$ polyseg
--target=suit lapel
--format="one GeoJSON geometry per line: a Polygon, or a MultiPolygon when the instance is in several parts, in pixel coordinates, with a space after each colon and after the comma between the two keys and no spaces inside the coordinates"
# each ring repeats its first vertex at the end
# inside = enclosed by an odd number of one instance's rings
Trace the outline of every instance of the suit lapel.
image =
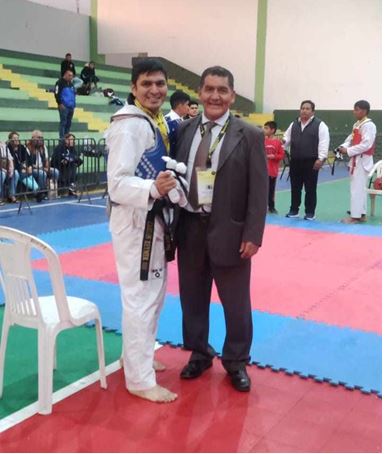
{"type": "Polygon", "coordinates": [[[180,155],[178,155],[178,160],[185,163],[187,165],[188,158],[192,142],[196,131],[201,120],[201,115],[199,115],[194,119],[187,125],[183,134],[183,141],[181,145],[180,151],[180,155]]]}
{"type": "Polygon", "coordinates": [[[231,115],[230,121],[227,132],[226,132],[220,152],[219,160],[217,169],[217,173],[221,168],[225,162],[241,139],[242,137],[242,125],[237,121],[238,120],[231,115]]]}

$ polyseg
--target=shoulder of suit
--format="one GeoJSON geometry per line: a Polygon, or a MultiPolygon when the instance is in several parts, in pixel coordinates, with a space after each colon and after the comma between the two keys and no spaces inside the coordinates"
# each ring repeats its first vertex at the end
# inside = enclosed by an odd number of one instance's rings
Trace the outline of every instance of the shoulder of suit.
{"type": "Polygon", "coordinates": [[[247,134],[258,135],[263,135],[262,129],[259,127],[255,125],[249,123],[241,119],[236,117],[232,117],[232,120],[234,124],[234,126],[242,130],[247,134]]]}

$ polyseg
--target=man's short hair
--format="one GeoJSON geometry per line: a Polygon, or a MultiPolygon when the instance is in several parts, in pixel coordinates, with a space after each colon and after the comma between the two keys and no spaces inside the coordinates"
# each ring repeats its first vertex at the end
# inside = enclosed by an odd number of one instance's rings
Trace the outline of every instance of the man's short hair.
{"type": "Polygon", "coordinates": [[[190,100],[189,103],[189,107],[191,107],[193,105],[199,106],[199,105],[198,101],[194,100],[190,100]]]}
{"type": "Polygon", "coordinates": [[[8,139],[11,140],[11,137],[16,134],[18,137],[19,135],[20,134],[16,131],[11,131],[8,135],[8,139]]]}
{"type": "Polygon", "coordinates": [[[172,109],[174,110],[177,106],[181,104],[185,104],[186,102],[190,102],[190,96],[186,93],[181,90],[176,90],[170,97],[170,104],[172,109]]]}
{"type": "Polygon", "coordinates": [[[370,103],[368,101],[364,100],[359,100],[354,104],[354,108],[357,108],[362,109],[367,111],[367,114],[369,114],[370,110],[370,103]]]}
{"type": "Polygon", "coordinates": [[[73,137],[73,139],[76,139],[75,135],[72,133],[67,133],[64,135],[64,139],[69,139],[67,138],[73,137]]]}
{"type": "Polygon", "coordinates": [[[230,71],[223,67],[219,66],[215,66],[205,69],[203,72],[200,79],[200,87],[203,87],[205,80],[205,78],[209,75],[217,76],[222,77],[226,77],[228,80],[229,85],[232,90],[234,90],[234,79],[233,75],[230,71]]]}
{"type": "Polygon", "coordinates": [[[273,130],[274,130],[275,133],[277,129],[277,123],[274,121],[268,121],[263,125],[268,127],[273,130]]]}
{"type": "Polygon", "coordinates": [[[70,56],[72,57],[72,54],[70,53],[66,53],[65,57],[70,56]]]}
{"type": "Polygon", "coordinates": [[[31,139],[35,139],[34,140],[43,138],[44,136],[41,130],[35,130],[33,131],[32,131],[31,135],[31,139]]]}
{"type": "Polygon", "coordinates": [[[131,81],[132,85],[136,83],[140,75],[150,73],[159,72],[163,73],[167,81],[167,73],[164,67],[160,61],[156,59],[148,58],[146,59],[140,60],[136,63],[134,65],[132,69],[131,81]]]}
{"type": "Polygon", "coordinates": [[[313,101],[309,100],[305,100],[301,102],[300,108],[302,108],[304,104],[310,104],[312,108],[312,111],[315,111],[315,103],[313,101]]]}
{"type": "Polygon", "coordinates": [[[73,74],[73,70],[69,69],[66,69],[63,74],[63,76],[68,72],[69,72],[73,74]]]}

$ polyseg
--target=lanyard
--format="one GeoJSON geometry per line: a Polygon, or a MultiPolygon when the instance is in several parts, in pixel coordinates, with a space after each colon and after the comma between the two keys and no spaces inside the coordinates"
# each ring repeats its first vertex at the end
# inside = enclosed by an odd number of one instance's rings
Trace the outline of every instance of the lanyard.
{"type": "MultiPolygon", "coordinates": [[[[221,140],[226,132],[229,123],[230,117],[229,117],[221,129],[217,137],[214,142],[211,146],[209,150],[207,161],[206,165],[208,166],[206,167],[211,167],[211,160],[212,156],[221,140]]],[[[200,132],[202,138],[203,136],[206,132],[205,128],[201,122],[200,127],[200,132]]]]}

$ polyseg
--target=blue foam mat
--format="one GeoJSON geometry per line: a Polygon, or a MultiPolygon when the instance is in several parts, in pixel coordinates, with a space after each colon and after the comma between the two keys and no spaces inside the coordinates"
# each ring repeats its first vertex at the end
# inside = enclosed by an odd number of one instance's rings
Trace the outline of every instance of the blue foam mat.
{"type": "MultiPolygon", "coordinates": [[[[290,374],[295,373],[304,377],[311,377],[319,381],[327,381],[333,384],[342,384],[350,389],[357,388],[365,392],[374,392],[379,395],[382,391],[381,384],[381,335],[348,328],[343,328],[306,320],[266,313],[253,310],[254,335],[251,351],[251,360],[261,367],[270,367],[274,370],[283,370],[290,374]]],[[[121,311],[119,285],[71,277],[64,277],[68,295],[77,295],[94,301],[100,309],[104,328],[121,333],[121,311]]],[[[161,313],[158,332],[158,340],[176,345],[182,344],[182,315],[178,297],[167,295],[164,307],[161,313]]],[[[218,304],[212,304],[210,310],[210,343],[219,354],[221,351],[225,335],[225,325],[222,307],[218,304]]],[[[39,291],[43,294],[47,294],[51,291],[47,272],[35,271],[39,291]]],[[[0,301],[4,300],[0,293],[0,301]]]]}

